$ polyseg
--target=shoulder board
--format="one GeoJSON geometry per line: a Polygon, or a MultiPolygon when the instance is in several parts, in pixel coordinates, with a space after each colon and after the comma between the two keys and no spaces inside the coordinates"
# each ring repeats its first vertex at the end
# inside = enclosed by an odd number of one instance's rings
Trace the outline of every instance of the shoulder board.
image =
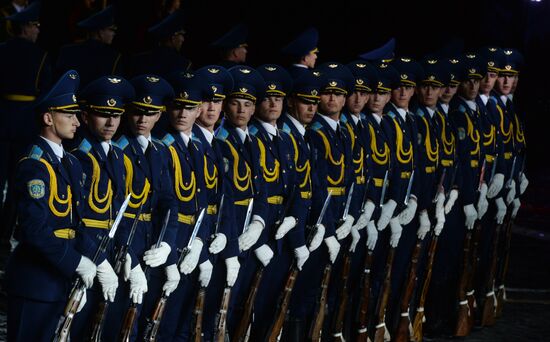
{"type": "Polygon", "coordinates": [[[463,113],[467,111],[466,107],[465,106],[461,104],[458,108],[458,111],[463,112],[463,113]]]}
{"type": "Polygon", "coordinates": [[[393,111],[389,111],[385,114],[388,116],[393,119],[397,116],[396,115],[393,111]]]}
{"type": "Polygon", "coordinates": [[[222,140],[226,140],[229,135],[229,132],[223,127],[219,127],[215,135],[216,137],[222,140]]]}
{"type": "Polygon", "coordinates": [[[417,116],[422,117],[426,114],[419,108],[415,113],[417,116]]]}
{"type": "Polygon", "coordinates": [[[349,122],[348,121],[347,117],[345,115],[341,115],[340,118],[340,122],[345,123],[349,122]]]}
{"type": "Polygon", "coordinates": [[[494,104],[498,104],[497,98],[494,96],[490,96],[489,99],[489,101],[493,102],[494,104]]]}
{"type": "Polygon", "coordinates": [[[258,132],[259,131],[257,127],[253,125],[252,125],[248,127],[249,133],[255,136],[258,132]]]}
{"type": "Polygon", "coordinates": [[[163,137],[162,141],[164,145],[169,146],[173,144],[175,140],[172,135],[168,133],[163,137]]]}
{"type": "Polygon", "coordinates": [[[193,135],[192,135],[191,140],[196,144],[198,144],[202,145],[202,143],[200,139],[193,135]]]}
{"type": "Polygon", "coordinates": [[[88,140],[84,138],[81,142],[78,148],[78,150],[83,151],[81,152],[87,153],[91,150],[92,146],[88,140]]]}
{"type": "Polygon", "coordinates": [[[31,149],[29,153],[28,158],[34,159],[39,161],[43,154],[43,151],[38,145],[34,145],[31,149]]]}
{"type": "Polygon", "coordinates": [[[363,120],[367,119],[366,118],[366,115],[365,114],[361,112],[360,114],[360,118],[363,120]]]}
{"type": "Polygon", "coordinates": [[[162,141],[159,139],[152,137],[152,141],[155,143],[159,144],[164,145],[162,141]]]}
{"type": "Polygon", "coordinates": [[[291,134],[291,130],[290,126],[286,123],[283,123],[282,129],[281,129],[282,131],[287,133],[290,134],[291,134]]]}
{"type": "Polygon", "coordinates": [[[314,122],[314,123],[307,127],[309,128],[316,131],[322,128],[323,127],[322,124],[318,122],[314,122]]]}
{"type": "Polygon", "coordinates": [[[123,134],[116,142],[116,147],[117,145],[120,149],[125,150],[125,148],[129,145],[129,141],[127,139],[123,134]]]}

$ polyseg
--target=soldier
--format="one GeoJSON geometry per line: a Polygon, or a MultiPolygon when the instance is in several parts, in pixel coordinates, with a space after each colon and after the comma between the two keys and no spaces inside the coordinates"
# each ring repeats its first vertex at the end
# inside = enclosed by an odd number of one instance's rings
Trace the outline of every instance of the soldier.
{"type": "MultiPolygon", "coordinates": [[[[130,102],[134,96],[134,90],[129,82],[121,78],[105,76],[92,82],[82,90],[80,99],[84,105],[81,117],[86,126],[82,133],[78,147],[72,152],[81,163],[85,180],[83,186],[85,193],[82,206],[83,235],[98,244],[100,240],[112,223],[125,197],[125,180],[124,155],[121,149],[113,144],[112,140],[118,128],[125,104],[130,102]]],[[[112,249],[109,249],[105,259],[98,262],[98,286],[87,291],[88,303],[74,321],[70,336],[74,339],[82,339],[98,303],[104,300],[113,303],[118,285],[118,278],[112,267],[113,260],[112,249]],[[102,293],[97,293],[100,288],[102,293]]],[[[146,289],[146,281],[141,268],[139,264],[124,276],[130,280],[134,298],[139,298],[146,289]]],[[[125,228],[121,225],[121,232],[125,228]]]]}
{"type": "Polygon", "coordinates": [[[0,42],[6,41],[11,33],[12,28],[10,21],[5,20],[5,18],[10,16],[25,9],[28,5],[28,0],[13,0],[8,4],[3,5],[0,9],[1,21],[5,21],[0,29],[0,42]]]}
{"type": "Polygon", "coordinates": [[[84,42],[68,45],[61,47],[57,61],[56,68],[57,73],[61,73],[69,69],[74,69],[78,71],[81,76],[83,86],[96,79],[102,76],[111,75],[122,75],[121,54],[111,47],[117,28],[115,24],[115,9],[112,5],[107,7],[103,10],[78,23],[78,27],[85,29],[88,33],[88,39],[84,42]]]}
{"type": "Polygon", "coordinates": [[[248,34],[248,27],[244,24],[238,24],[219,38],[210,44],[210,46],[218,50],[220,54],[221,59],[218,65],[228,69],[236,65],[241,65],[246,64],[246,60],[248,51],[248,46],[247,42],[248,34]]]}
{"type": "Polygon", "coordinates": [[[182,10],[177,10],[155,25],[149,28],[148,32],[159,45],[149,51],[135,55],[131,60],[128,72],[129,76],[134,76],[144,74],[154,74],[168,79],[174,72],[189,70],[191,67],[191,62],[182,55],[181,51],[184,40],[185,31],[183,28],[183,15],[182,10]]]}
{"type": "Polygon", "coordinates": [[[306,70],[315,68],[315,64],[318,56],[317,55],[319,51],[317,47],[319,36],[317,29],[312,27],[306,30],[300,34],[292,41],[281,50],[284,55],[291,56],[293,63],[288,69],[289,72],[293,79],[294,79],[301,75],[306,70]]]}
{"type": "MultiPolygon", "coordinates": [[[[80,206],[83,177],[80,164],[74,156],[64,151],[62,144],[63,139],[72,139],[79,124],[76,113],[79,109],[75,95],[79,82],[78,74],[71,70],[61,77],[57,83],[38,100],[35,108],[37,121],[40,127],[40,133],[24,158],[17,165],[17,179],[14,185],[17,204],[18,228],[14,235],[19,242],[8,262],[6,272],[8,300],[8,340],[49,341],[53,339],[58,317],[62,315],[74,277],[80,277],[88,289],[92,286],[96,273],[96,266],[85,252],[94,253],[93,246],[89,241],[83,240],[81,244],[77,245],[76,235],[80,236],[80,206]]],[[[87,301],[84,297],[79,308],[87,301]]]]}

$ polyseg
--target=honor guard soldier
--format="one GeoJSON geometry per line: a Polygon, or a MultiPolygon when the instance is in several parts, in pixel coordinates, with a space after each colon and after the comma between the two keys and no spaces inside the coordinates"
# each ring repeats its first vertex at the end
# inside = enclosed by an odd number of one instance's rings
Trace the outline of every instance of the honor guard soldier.
{"type": "Polygon", "coordinates": [[[221,114],[223,101],[233,88],[233,80],[230,74],[225,68],[215,65],[208,65],[198,70],[195,74],[196,82],[188,82],[183,91],[201,92],[194,98],[200,98],[200,114],[193,127],[193,136],[201,142],[205,153],[205,165],[204,180],[208,197],[208,230],[210,237],[208,250],[213,267],[212,279],[206,291],[202,327],[202,331],[205,341],[213,340],[217,315],[223,296],[225,287],[233,287],[240,268],[238,259],[239,253],[238,238],[240,231],[235,222],[235,208],[232,191],[233,171],[223,159],[222,142],[214,137],[214,128],[221,114]]]}
{"type": "Polygon", "coordinates": [[[316,61],[318,56],[317,55],[319,51],[317,47],[318,46],[319,34],[317,29],[312,27],[306,30],[300,34],[292,41],[281,50],[283,54],[289,56],[292,60],[293,64],[287,69],[294,80],[307,70],[315,68],[316,61]]]}
{"type": "MultiPolygon", "coordinates": [[[[82,165],[84,180],[83,188],[82,213],[83,232],[86,236],[97,244],[110,228],[125,197],[125,180],[124,155],[121,149],[113,144],[112,140],[119,126],[124,109],[124,105],[130,102],[134,96],[134,90],[129,82],[116,76],[104,76],[92,82],[81,91],[80,100],[83,105],[81,116],[86,126],[82,131],[78,148],[72,151],[82,165]]],[[[70,336],[74,339],[82,339],[85,334],[98,303],[104,300],[113,303],[118,285],[118,278],[113,269],[114,256],[111,247],[106,254],[106,258],[98,262],[98,286],[87,291],[88,303],[74,321],[70,336]]],[[[131,287],[139,291],[146,288],[145,278],[139,265],[130,272],[131,287]]],[[[123,219],[120,231],[124,230],[125,223],[123,219]]]]}
{"type": "MultiPolygon", "coordinates": [[[[199,114],[200,92],[181,92],[181,83],[195,76],[186,72],[174,74],[170,79],[177,89],[173,100],[168,104],[167,111],[169,122],[169,129],[162,138],[163,143],[167,146],[169,154],[170,174],[177,202],[177,211],[178,229],[175,244],[166,265],[176,264],[183,276],[174,292],[168,298],[164,312],[164,317],[160,325],[158,336],[159,340],[188,339],[191,333],[191,317],[199,283],[203,288],[208,285],[213,270],[204,246],[210,237],[205,219],[198,228],[196,237],[192,240],[192,233],[202,210],[206,211],[208,206],[207,195],[204,179],[204,151],[200,142],[192,136],[192,129],[195,121],[199,114]],[[190,246],[189,250],[186,255],[182,256],[183,250],[186,246],[190,246]]],[[[145,318],[150,322],[157,308],[154,306],[166,291],[166,287],[160,288],[160,282],[152,295],[145,318]]],[[[146,321],[142,320],[141,326],[144,327],[146,321]]],[[[164,105],[160,101],[157,106],[164,105]]]]}
{"type": "Polygon", "coordinates": [[[215,41],[210,44],[210,46],[218,50],[221,58],[219,65],[227,69],[237,65],[241,65],[246,64],[246,60],[248,51],[248,46],[247,42],[248,36],[248,27],[244,24],[238,24],[215,41]]]}
{"type": "Polygon", "coordinates": [[[1,25],[0,32],[0,42],[3,42],[7,40],[12,32],[11,22],[6,20],[6,18],[12,15],[25,9],[28,5],[28,0],[13,0],[8,3],[6,1],[0,9],[0,20],[3,21],[1,25]]]}
{"type": "Polygon", "coordinates": [[[84,29],[88,32],[88,39],[84,42],[68,45],[61,47],[57,61],[56,68],[57,73],[61,73],[69,69],[74,69],[78,71],[82,81],[83,86],[96,79],[102,76],[113,75],[122,75],[121,54],[111,47],[117,28],[115,24],[115,9],[112,5],[107,7],[103,10],[78,23],[77,26],[84,29]]]}
{"type": "MultiPolygon", "coordinates": [[[[40,2],[36,1],[21,11],[6,18],[11,24],[13,37],[0,45],[0,98],[0,115],[4,124],[0,130],[0,189],[3,193],[5,185],[13,180],[16,163],[23,153],[28,145],[38,132],[35,122],[32,106],[38,95],[45,89],[51,85],[51,68],[47,53],[35,44],[40,31],[39,26],[40,2]]],[[[4,220],[2,224],[5,235],[9,235],[13,229],[15,210],[11,191],[8,191],[3,216],[4,220]]]]}
{"type": "MultiPolygon", "coordinates": [[[[84,239],[77,245],[75,237],[80,235],[80,208],[83,177],[80,164],[74,156],[64,151],[62,141],[73,137],[79,124],[76,114],[79,110],[75,94],[79,84],[78,74],[73,69],[61,77],[57,83],[37,101],[35,108],[36,119],[40,127],[40,133],[31,146],[27,155],[20,160],[17,166],[17,178],[14,184],[14,190],[17,206],[18,226],[14,235],[19,243],[10,256],[6,270],[6,288],[8,296],[8,341],[52,341],[59,318],[62,314],[74,279],[79,276],[87,288],[92,286],[96,273],[96,265],[89,259],[94,252],[93,245],[84,239]]],[[[87,301],[84,297],[79,308],[87,301]]]]}
{"type": "Polygon", "coordinates": [[[183,28],[183,14],[182,10],[177,10],[165,18],[157,24],[149,28],[148,32],[157,43],[158,45],[150,51],[135,55],[131,60],[128,73],[132,76],[144,74],[154,74],[168,79],[174,72],[185,71],[191,69],[191,62],[182,55],[181,51],[184,40],[185,31],[183,28]]]}
{"type": "Polygon", "coordinates": [[[255,109],[256,101],[263,96],[265,85],[263,78],[256,70],[243,66],[235,66],[229,70],[234,82],[233,90],[225,100],[224,109],[226,116],[216,135],[223,142],[222,147],[224,161],[233,172],[231,183],[235,208],[235,218],[236,226],[240,235],[238,241],[240,251],[239,262],[241,266],[237,279],[231,291],[227,326],[229,331],[229,336],[233,336],[243,314],[246,299],[254,276],[258,270],[268,265],[273,255],[273,251],[267,244],[270,234],[266,226],[268,218],[268,207],[266,186],[261,169],[260,160],[265,157],[258,139],[249,133],[248,124],[255,109]],[[252,199],[253,199],[252,212],[247,214],[252,199]],[[250,224],[245,220],[249,215],[250,224]],[[249,250],[254,251],[253,256],[249,250]]]}

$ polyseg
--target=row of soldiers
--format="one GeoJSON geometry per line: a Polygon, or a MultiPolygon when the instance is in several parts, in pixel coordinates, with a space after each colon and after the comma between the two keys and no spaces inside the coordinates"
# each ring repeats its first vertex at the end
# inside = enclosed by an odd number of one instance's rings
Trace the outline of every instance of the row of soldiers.
{"type": "Polygon", "coordinates": [[[221,67],[213,64],[188,73],[185,67],[169,75],[141,74],[128,80],[112,75],[100,77],[79,88],[79,73],[71,69],[34,101],[31,108],[40,133],[18,163],[13,189],[17,212],[16,246],[7,265],[8,329],[9,340],[95,340],[243,340],[325,340],[329,339],[422,340],[424,318],[426,335],[467,335],[474,324],[492,325],[502,298],[511,222],[520,207],[519,197],[528,185],[524,172],[525,146],[522,117],[514,110],[513,97],[521,61],[518,51],[493,47],[450,58],[432,55],[418,62],[406,57],[393,58],[393,42],[348,64],[326,63],[315,69],[318,34],[308,29],[285,48],[299,61],[287,70],[277,65],[221,67]],[[63,146],[74,146],[71,154],[63,146]]]}

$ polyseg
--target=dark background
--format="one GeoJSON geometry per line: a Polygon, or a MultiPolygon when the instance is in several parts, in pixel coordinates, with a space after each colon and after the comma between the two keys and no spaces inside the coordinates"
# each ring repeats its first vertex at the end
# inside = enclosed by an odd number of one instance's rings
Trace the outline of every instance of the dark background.
{"type": "MultiPolygon", "coordinates": [[[[289,64],[279,52],[294,36],[310,26],[318,27],[320,34],[318,63],[329,61],[350,62],[359,54],[380,46],[390,38],[396,37],[396,54],[419,58],[442,47],[452,41],[462,42],[467,51],[486,45],[517,48],[524,54],[526,62],[521,71],[519,87],[515,95],[516,106],[525,119],[528,151],[526,173],[531,182],[520,212],[521,219],[535,220],[550,232],[550,172],[547,117],[550,112],[550,48],[550,0],[465,0],[461,1],[431,0],[392,1],[306,0],[233,1],[181,0],[181,7],[184,12],[186,33],[183,52],[193,63],[194,68],[218,61],[218,54],[207,45],[239,22],[244,22],[250,26],[248,63],[253,66],[268,63],[289,64]]],[[[152,44],[145,30],[164,16],[163,8],[174,0],[88,0],[98,9],[105,3],[114,3],[118,10],[117,19],[119,29],[113,45],[126,55],[149,49],[152,44]]],[[[86,17],[91,12],[82,9],[82,0],[43,0],[39,43],[55,57],[60,46],[71,42],[80,33],[74,29],[76,21],[86,17]]]]}

